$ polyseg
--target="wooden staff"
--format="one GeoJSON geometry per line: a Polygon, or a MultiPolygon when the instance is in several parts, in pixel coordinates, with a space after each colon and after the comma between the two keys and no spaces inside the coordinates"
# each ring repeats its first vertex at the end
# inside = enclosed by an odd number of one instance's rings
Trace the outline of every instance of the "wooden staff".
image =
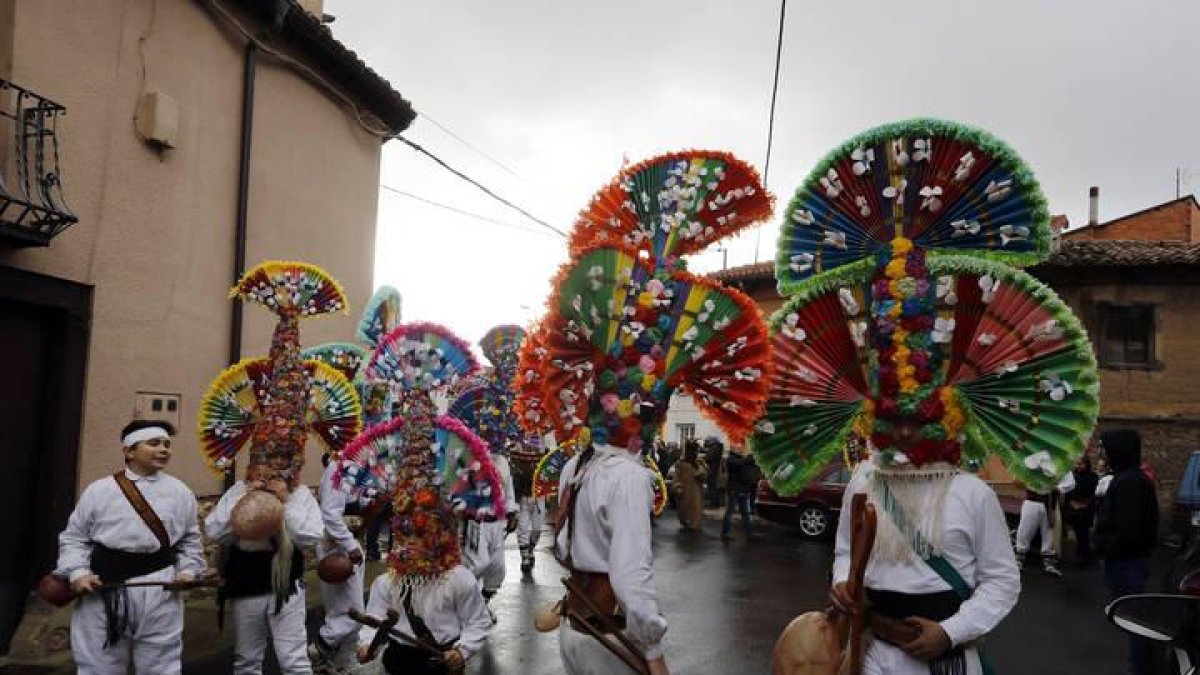
{"type": "Polygon", "coordinates": [[[847,588],[848,593],[852,597],[856,611],[852,616],[839,615],[837,624],[839,644],[847,644],[844,658],[848,660],[847,675],[859,675],[862,669],[863,647],[863,636],[870,615],[866,605],[865,573],[876,534],[877,518],[875,507],[867,502],[865,493],[853,495],[851,506],[851,560],[847,588]]]}
{"type": "Polygon", "coordinates": [[[607,649],[633,670],[641,675],[650,675],[649,667],[643,654],[622,632],[609,615],[598,607],[583,591],[573,579],[565,577],[561,580],[572,596],[581,600],[589,612],[603,625],[599,627],[595,626],[586,618],[570,607],[573,603],[566,603],[568,620],[572,619],[592,637],[596,639],[607,649]],[[614,643],[610,635],[620,642],[621,647],[614,643]]]}
{"type": "Polygon", "coordinates": [[[394,628],[400,616],[396,610],[388,610],[386,619],[379,619],[352,608],[347,614],[354,620],[377,630],[374,638],[368,648],[368,660],[373,660],[388,638],[393,637],[427,653],[440,660],[444,660],[443,652],[425,642],[394,628]]]}

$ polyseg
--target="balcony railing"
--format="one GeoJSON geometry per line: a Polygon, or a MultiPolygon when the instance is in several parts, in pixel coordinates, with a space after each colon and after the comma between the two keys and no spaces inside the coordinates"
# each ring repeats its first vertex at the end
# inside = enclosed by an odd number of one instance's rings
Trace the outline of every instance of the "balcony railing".
{"type": "Polygon", "coordinates": [[[65,107],[8,81],[0,79],[0,134],[7,132],[7,140],[0,141],[0,241],[16,247],[47,246],[53,238],[79,220],[68,207],[64,197],[59,150],[58,122],[66,113],[65,107]]]}

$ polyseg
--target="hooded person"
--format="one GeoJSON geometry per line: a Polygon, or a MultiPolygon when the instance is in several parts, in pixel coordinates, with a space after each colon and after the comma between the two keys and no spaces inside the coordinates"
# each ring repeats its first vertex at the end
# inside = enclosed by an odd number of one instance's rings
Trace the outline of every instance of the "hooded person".
{"type": "MultiPolygon", "coordinates": [[[[1102,433],[1100,442],[1114,476],[1105,494],[1097,521],[1095,535],[1097,546],[1105,561],[1105,579],[1113,598],[1144,592],[1148,574],[1149,559],[1157,543],[1159,512],[1154,485],[1141,469],[1142,453],[1140,433],[1133,429],[1117,429],[1102,433]]],[[[1129,655],[1130,673],[1153,673],[1153,645],[1144,639],[1131,636],[1129,655]]]]}
{"type": "Polygon", "coordinates": [[[1051,490],[1085,449],[1098,409],[1098,380],[1092,349],[1076,317],[1047,287],[1011,265],[1032,265],[1050,254],[1050,232],[1045,201],[1031,172],[1008,146],[983,131],[941,120],[919,119],[877,127],[847,141],[822,160],[797,191],[786,212],[778,246],[775,271],[780,293],[790,297],[772,319],[775,377],[766,416],[759,422],[751,447],[776,492],[793,495],[842,452],[852,435],[866,439],[871,457],[859,464],[844,494],[843,513],[851,513],[858,494],[878,513],[875,537],[861,573],[865,596],[852,597],[849,584],[853,537],[851,517],[839,519],[830,598],[842,612],[865,612],[874,636],[863,655],[863,673],[978,673],[988,668],[976,644],[1010,612],[1019,595],[1020,579],[1004,516],[994,491],[967,470],[994,453],[1031,490],[1051,490]]]}
{"type": "Polygon", "coordinates": [[[460,521],[491,521],[502,517],[506,510],[502,481],[483,441],[458,420],[443,413],[447,389],[478,369],[467,345],[443,328],[426,323],[397,326],[383,341],[366,370],[367,381],[385,383],[397,393],[398,416],[366,430],[345,450],[337,469],[337,484],[354,500],[367,502],[385,499],[391,501],[393,546],[386,558],[388,569],[371,584],[366,613],[380,620],[392,611],[399,617],[390,634],[379,636],[377,627],[364,624],[359,633],[359,661],[365,663],[377,658],[378,645],[386,645],[381,659],[384,670],[392,674],[421,675],[457,672],[483,646],[491,625],[479,584],[463,563],[460,536],[460,521]]]}
{"type": "Polygon", "coordinates": [[[689,151],[659,156],[625,169],[584,209],[570,237],[571,260],[563,266],[555,280],[546,315],[522,352],[518,377],[518,407],[528,431],[535,434],[543,417],[551,420],[556,440],[580,443],[585,449],[568,460],[561,473],[555,553],[570,574],[558,642],[565,669],[569,675],[613,675],[644,667],[656,675],[668,672],[662,648],[668,621],[660,614],[652,580],[651,522],[656,480],[640,456],[659,434],[672,392],[681,388],[731,437],[742,441],[763,409],[769,380],[770,346],[760,311],[751,299],[710,279],[688,274],[680,258],[771,214],[771,200],[753,169],[725,152],[689,151]]]}
{"type": "Polygon", "coordinates": [[[223,587],[218,594],[220,623],[228,603],[235,631],[233,674],[248,675],[260,673],[268,643],[273,646],[281,671],[287,675],[312,673],[307,648],[303,550],[315,548],[324,533],[321,509],[308,487],[299,482],[308,435],[315,434],[332,450],[337,450],[355,436],[360,426],[360,406],[353,386],[339,371],[319,361],[303,359],[299,341],[300,319],[347,309],[344,293],[333,279],[314,265],[292,262],[265,262],[248,271],[231,292],[234,297],[259,303],[278,315],[268,358],[243,360],[217,377],[201,404],[200,421],[201,448],[213,469],[230,470],[239,451],[249,446],[245,477],[226,491],[203,523],[208,537],[221,545],[223,587]]]}

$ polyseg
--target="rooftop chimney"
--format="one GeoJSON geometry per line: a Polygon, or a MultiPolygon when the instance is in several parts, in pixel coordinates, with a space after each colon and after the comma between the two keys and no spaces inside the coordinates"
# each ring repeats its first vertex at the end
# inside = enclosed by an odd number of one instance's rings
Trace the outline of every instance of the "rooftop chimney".
{"type": "Polygon", "coordinates": [[[1096,185],[1089,188],[1089,205],[1088,226],[1095,226],[1099,224],[1099,189],[1096,185]]]}

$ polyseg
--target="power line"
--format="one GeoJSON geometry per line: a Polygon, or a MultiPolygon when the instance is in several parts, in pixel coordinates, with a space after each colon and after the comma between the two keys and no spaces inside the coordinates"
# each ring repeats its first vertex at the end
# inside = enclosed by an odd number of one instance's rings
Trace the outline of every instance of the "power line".
{"type": "MultiPolygon", "coordinates": [[[[786,8],[786,0],[781,0],[781,8],[779,18],[779,25],[773,84],[771,98],[766,155],[763,174],[763,183],[765,187],[768,180],[773,140],[773,132],[778,88],[781,65],[781,57],[784,31],[786,8]]],[[[757,227],[754,262],[758,262],[762,228],[762,223],[757,227]]]]}
{"type": "Polygon", "coordinates": [[[380,188],[391,192],[435,207],[461,215],[499,226],[514,229],[545,236],[551,236],[543,230],[525,227],[471,212],[430,199],[384,184],[380,184],[380,188]]]}
{"type": "Polygon", "coordinates": [[[394,137],[435,162],[461,179],[473,185],[497,201],[521,214],[527,218],[566,239],[568,235],[560,229],[533,215],[524,209],[505,199],[477,181],[449,165],[444,161],[420,145],[400,135],[394,137]]]}
{"type": "Polygon", "coordinates": [[[520,179],[522,178],[513,170],[500,161],[472,144],[452,131],[424,112],[417,110],[419,117],[427,121],[446,134],[515,178],[520,179]]]}

